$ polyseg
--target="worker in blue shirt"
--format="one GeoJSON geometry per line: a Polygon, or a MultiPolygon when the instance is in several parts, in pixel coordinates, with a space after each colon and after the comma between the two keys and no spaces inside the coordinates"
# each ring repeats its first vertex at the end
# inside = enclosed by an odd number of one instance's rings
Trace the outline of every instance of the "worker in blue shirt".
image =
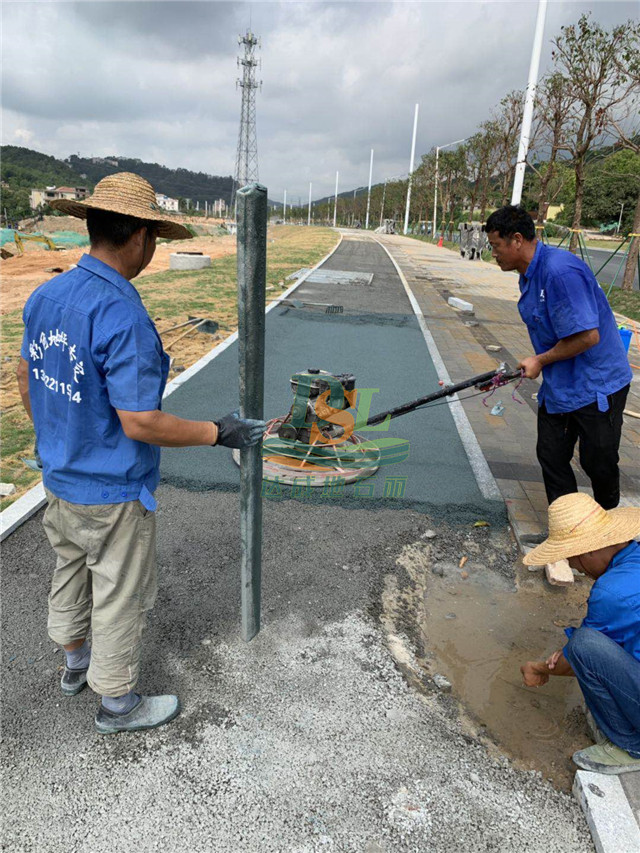
{"type": "Polygon", "coordinates": [[[640,508],[622,508],[606,511],[587,494],[575,493],[558,498],[549,508],[549,538],[523,558],[526,565],[541,565],[567,559],[570,566],[595,580],[587,603],[587,614],[580,627],[566,629],[569,642],[544,661],[529,661],[520,668],[527,687],[539,687],[547,683],[550,675],[575,676],[582,690],[588,711],[587,716],[596,745],[574,753],[573,760],[579,768],[595,772],[614,774],[640,770],[640,545],[634,539],[640,535],[640,508]]]}
{"type": "Polygon", "coordinates": [[[570,252],[545,245],[536,239],[533,220],[522,207],[505,206],[491,214],[486,224],[488,239],[498,265],[505,271],[517,270],[520,274],[519,312],[528,329],[535,354],[520,361],[526,377],[536,379],[542,372],[543,380],[538,395],[538,434],[537,451],[549,504],[560,496],[577,491],[577,483],[570,463],[578,441],[580,463],[591,482],[596,501],[606,509],[617,507],[620,497],[618,455],[624,410],[632,373],[613,313],[602,290],[587,265],[570,252]]]}
{"type": "Polygon", "coordinates": [[[27,301],[23,315],[25,330],[17,379],[23,403],[34,424],[48,503],[43,524],[57,557],[49,600],[48,632],[51,639],[64,647],[66,658],[61,684],[63,695],[74,696],[88,684],[102,699],[94,722],[99,733],[106,734],[156,727],[174,718],[180,710],[176,695],[146,696],[136,692],[145,615],[156,599],[155,512],[161,447],[204,446],[248,447],[262,440],[264,421],[243,419],[234,412],[215,421],[190,421],[160,411],[170,359],[135,287],[130,282],[152,261],[157,236],[180,240],[191,236],[187,228],[160,212],[152,185],[135,174],[120,173],[104,178],[87,201],[58,200],[51,204],[71,215],[86,219],[91,247],[74,268],[39,286],[27,301]],[[86,640],[91,628],[92,644],[86,640]]]}

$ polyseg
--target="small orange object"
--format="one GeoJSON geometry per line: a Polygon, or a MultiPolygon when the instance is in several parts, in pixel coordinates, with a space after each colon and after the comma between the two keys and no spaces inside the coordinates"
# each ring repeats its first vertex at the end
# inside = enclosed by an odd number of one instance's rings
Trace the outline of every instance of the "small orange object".
{"type": "Polygon", "coordinates": [[[443,236],[441,236],[438,241],[438,247],[443,247],[443,236]]]}
{"type": "Polygon", "coordinates": [[[468,555],[467,557],[466,555],[462,557],[459,564],[459,568],[462,569],[465,565],[468,560],[468,555]]]}

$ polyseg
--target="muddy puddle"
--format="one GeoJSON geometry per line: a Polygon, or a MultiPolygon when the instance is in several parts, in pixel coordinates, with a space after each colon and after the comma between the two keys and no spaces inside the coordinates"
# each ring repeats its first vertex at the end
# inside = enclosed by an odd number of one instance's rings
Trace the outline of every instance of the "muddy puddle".
{"type": "Polygon", "coordinates": [[[517,591],[508,580],[489,571],[478,570],[465,579],[429,578],[422,628],[433,656],[431,669],[444,675],[452,682],[454,692],[474,718],[505,751],[527,769],[536,769],[560,787],[570,789],[575,771],[570,759],[572,752],[589,744],[582,708],[582,696],[575,679],[556,677],[540,688],[523,687],[519,668],[524,661],[543,659],[566,642],[563,626],[580,623],[589,587],[586,580],[569,589],[549,589],[540,576],[525,581],[525,586],[517,591]]]}
{"type": "Polygon", "coordinates": [[[414,665],[431,678],[440,673],[452,684],[452,692],[475,731],[485,735],[522,768],[536,770],[562,790],[570,790],[576,770],[570,759],[573,752],[590,744],[579,687],[573,678],[553,677],[542,688],[528,688],[523,685],[519,667],[528,660],[543,660],[567,642],[563,627],[580,624],[586,610],[585,603],[590,591],[590,580],[580,576],[570,588],[549,587],[541,571],[531,572],[522,566],[512,542],[486,535],[448,531],[429,543],[418,542],[405,546],[396,563],[401,574],[388,577],[382,605],[391,648],[400,665],[408,663],[398,653],[398,633],[412,638],[414,665]],[[468,555],[463,568],[459,567],[460,555],[468,555]]]}

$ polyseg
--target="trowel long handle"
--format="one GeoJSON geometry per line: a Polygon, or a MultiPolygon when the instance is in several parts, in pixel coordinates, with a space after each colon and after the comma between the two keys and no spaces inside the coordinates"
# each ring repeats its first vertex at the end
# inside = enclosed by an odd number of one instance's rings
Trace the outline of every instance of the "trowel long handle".
{"type": "Polygon", "coordinates": [[[449,396],[473,386],[489,383],[497,376],[501,376],[506,382],[521,376],[520,371],[511,371],[506,365],[502,365],[494,370],[471,378],[456,384],[444,387],[434,393],[417,399],[413,401],[380,413],[369,418],[365,425],[371,426],[381,423],[388,417],[394,418],[410,412],[421,406],[445,397],[449,396]]]}

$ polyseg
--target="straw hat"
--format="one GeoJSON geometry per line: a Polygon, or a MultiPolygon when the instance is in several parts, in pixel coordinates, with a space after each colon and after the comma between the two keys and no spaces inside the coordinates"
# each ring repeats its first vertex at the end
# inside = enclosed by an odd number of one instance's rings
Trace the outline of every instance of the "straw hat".
{"type": "Polygon", "coordinates": [[[523,562],[527,565],[543,565],[613,545],[625,543],[640,535],[640,508],[621,508],[605,511],[592,497],[584,493],[574,493],[559,497],[549,506],[549,535],[547,540],[525,555],[523,562]]]}
{"type": "Polygon", "coordinates": [[[95,187],[93,195],[82,202],[68,199],[58,199],[51,201],[51,207],[78,218],[86,219],[88,209],[94,209],[127,215],[158,224],[158,236],[170,239],[187,239],[193,237],[186,227],[163,214],[156,201],[155,191],[149,182],[134,173],[122,172],[104,177],[95,187]]]}

